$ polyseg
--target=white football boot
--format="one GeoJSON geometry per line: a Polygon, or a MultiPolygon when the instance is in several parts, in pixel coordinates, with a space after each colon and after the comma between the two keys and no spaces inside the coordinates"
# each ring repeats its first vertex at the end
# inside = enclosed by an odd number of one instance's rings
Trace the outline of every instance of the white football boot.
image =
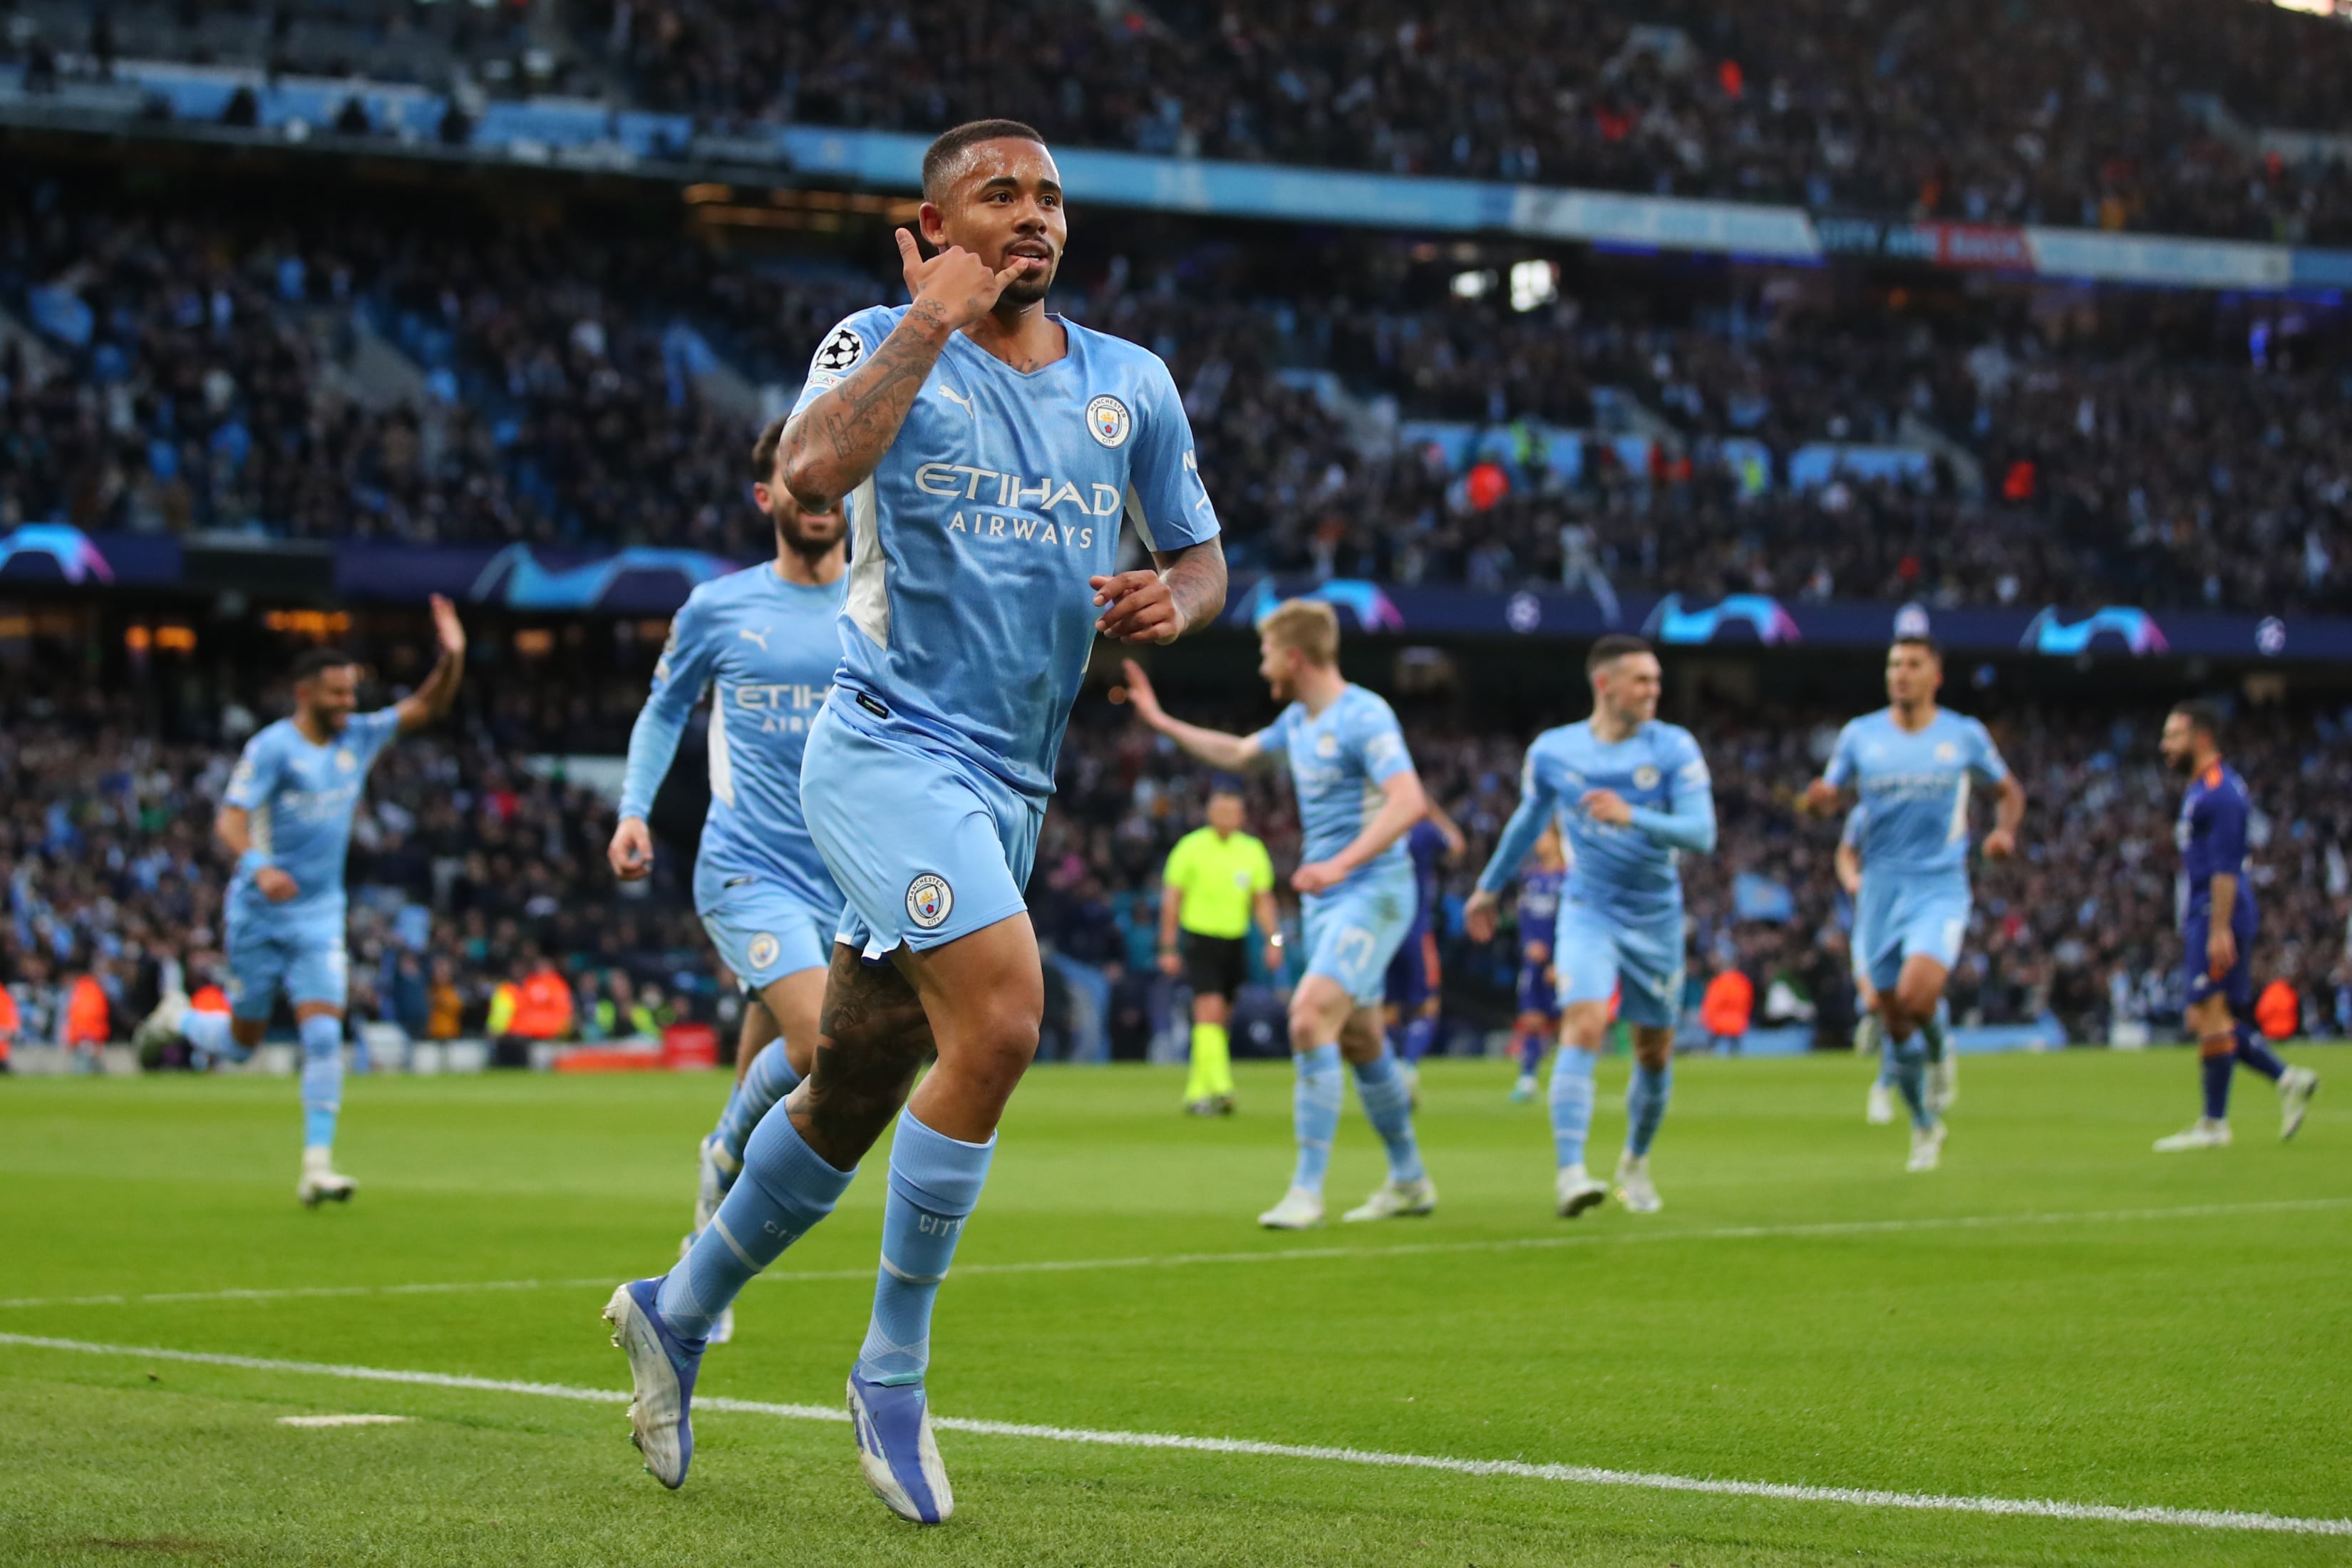
{"type": "Polygon", "coordinates": [[[2198,1121],[2183,1131],[2158,1139],[2154,1145],[2154,1152],[2189,1152],[2229,1147],[2231,1142],[2231,1128],[2227,1121],[2200,1117],[2198,1121]]]}
{"type": "Polygon", "coordinates": [[[1622,1153],[1614,1181],[1614,1195],[1628,1212],[1637,1214],[1655,1214],[1663,1208],[1663,1203],[1650,1175],[1645,1156],[1635,1155],[1629,1152],[1622,1153]]]}
{"type": "Polygon", "coordinates": [[[1438,1196],[1433,1182],[1425,1176],[1415,1181],[1401,1183],[1391,1179],[1374,1191],[1362,1205],[1343,1214],[1343,1224],[1403,1217],[1425,1216],[1433,1212],[1438,1196]]]}
{"type": "Polygon", "coordinates": [[[1303,1230],[1320,1226],[1324,1223],[1325,1212],[1323,1198],[1319,1194],[1297,1187],[1291,1187],[1275,1206],[1258,1216],[1258,1223],[1265,1228],[1285,1230],[1303,1230]]]}
{"type": "Polygon", "coordinates": [[[1561,1218],[1574,1218],[1605,1202],[1609,1192],[1607,1184],[1591,1178],[1581,1163],[1560,1168],[1556,1180],[1556,1211],[1561,1218]]]}

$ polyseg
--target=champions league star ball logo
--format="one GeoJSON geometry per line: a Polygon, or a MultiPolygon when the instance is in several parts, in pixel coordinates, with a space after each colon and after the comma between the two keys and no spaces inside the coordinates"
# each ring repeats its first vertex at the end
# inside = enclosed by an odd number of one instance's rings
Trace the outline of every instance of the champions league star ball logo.
{"type": "Polygon", "coordinates": [[[926,873],[918,877],[910,884],[906,896],[906,905],[909,918],[921,929],[928,931],[936,929],[949,918],[953,905],[952,890],[947,881],[937,874],[926,873]]]}
{"type": "Polygon", "coordinates": [[[1086,422],[1089,433],[1103,447],[1115,449],[1122,446],[1131,433],[1132,424],[1130,413],[1123,402],[1114,395],[1104,394],[1092,398],[1086,408],[1086,422]]]}

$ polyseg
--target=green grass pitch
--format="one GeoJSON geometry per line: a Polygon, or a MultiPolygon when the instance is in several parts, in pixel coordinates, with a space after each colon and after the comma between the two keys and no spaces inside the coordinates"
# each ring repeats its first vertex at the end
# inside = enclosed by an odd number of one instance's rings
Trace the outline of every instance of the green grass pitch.
{"type": "MultiPolygon", "coordinates": [[[[1554,1219],[1543,1109],[1507,1104],[1502,1064],[1436,1062],[1427,1071],[1422,1137],[1444,1200],[1434,1218],[1283,1237],[1253,1227],[1289,1165],[1287,1069],[1248,1067],[1234,1121],[1181,1119],[1166,1069],[1040,1070],[1017,1095],[989,1188],[938,1309],[931,1394],[942,1416],[1842,1489],[2344,1519],[2352,1502],[2352,1052],[2298,1051],[2332,1079],[2298,1141],[2281,1146],[2265,1087],[2241,1076],[2232,1151],[2159,1158],[2148,1144],[2194,1114],[2194,1062],[2182,1051],[1969,1059],[1943,1171],[1906,1176],[1903,1132],[1862,1122],[1866,1067],[1851,1059],[1685,1062],[1654,1162],[1666,1212],[1554,1219]]],[[[362,1189],[348,1209],[297,1207],[295,1086],[257,1079],[0,1081],[0,1563],[1244,1564],[2352,1563],[2352,1536],[1972,1513],[947,1431],[958,1515],[930,1532],[895,1521],[863,1489],[842,1422],[708,1410],[689,1484],[670,1495],[639,1469],[618,1404],[34,1346],[26,1337],[618,1390],[627,1376],[597,1317],[612,1281],[666,1265],[688,1214],[693,1142],[716,1113],[719,1078],[366,1079],[351,1085],[339,1155],[362,1189]],[[283,1415],[404,1415],[401,1425],[291,1428],[283,1415]]],[[[743,1297],[739,1340],[705,1363],[704,1394],[835,1407],[866,1319],[882,1191],[879,1152],[836,1215],[743,1297]]],[[[1377,1181],[1376,1143],[1351,1104],[1333,1170],[1334,1214],[1377,1181]]],[[[1606,1167],[1622,1130],[1622,1059],[1604,1064],[1596,1164],[1606,1167]]]]}

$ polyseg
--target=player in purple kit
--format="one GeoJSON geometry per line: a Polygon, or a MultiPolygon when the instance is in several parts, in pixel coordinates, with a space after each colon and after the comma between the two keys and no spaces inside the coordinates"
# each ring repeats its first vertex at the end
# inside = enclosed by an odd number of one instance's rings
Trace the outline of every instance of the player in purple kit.
{"type": "Polygon", "coordinates": [[[1412,826],[1404,841],[1412,867],[1415,889],[1415,920],[1388,966],[1385,978],[1386,1033],[1401,1064],[1413,1103],[1418,1104],[1418,1063],[1434,1043],[1440,1027],[1442,975],[1435,932],[1441,889],[1441,866],[1459,860],[1466,842],[1459,829],[1433,801],[1425,816],[1412,826]]]}
{"type": "Polygon", "coordinates": [[[2286,1066],[2252,1026],[2250,952],[2260,921],[2246,874],[2250,796],[2244,780],[2223,761],[2219,742],[2223,722],[2219,707],[2200,700],[2178,704],[2167,717],[2159,745],[2168,765],[2190,775],[2175,831],[2182,864],[2179,894],[2186,975],[2184,1021],[2200,1045],[2204,1112],[2190,1128],[2156,1142],[2156,1152],[2171,1152],[2225,1147],[2231,1142],[2227,1112],[2233,1068],[2242,1063],[2276,1083],[2282,1113],[2282,1140],[2294,1136],[2319,1080],[2310,1068],[2286,1066]]]}
{"type": "Polygon", "coordinates": [[[1532,1100],[1539,1088],[1538,1074],[1549,1043],[1559,1032],[1559,1013],[1552,970],[1553,939],[1560,900],[1570,876],[1558,828],[1549,826],[1536,844],[1533,865],[1520,877],[1516,918],[1522,959],[1517,982],[1517,1013],[1513,1025],[1513,1052],[1521,1068],[1509,1098],[1514,1104],[1532,1100]]]}

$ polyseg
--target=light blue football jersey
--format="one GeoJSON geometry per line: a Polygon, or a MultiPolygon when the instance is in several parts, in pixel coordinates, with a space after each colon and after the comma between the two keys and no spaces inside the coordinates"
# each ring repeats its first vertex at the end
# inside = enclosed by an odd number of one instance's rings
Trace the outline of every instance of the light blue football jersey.
{"type": "MultiPolygon", "coordinates": [[[[875,474],[843,500],[852,554],[836,680],[859,709],[870,704],[1036,799],[1051,794],[1058,748],[1097,634],[1090,577],[1116,570],[1122,520],[1133,524],[1148,550],[1171,551],[1213,539],[1218,521],[1199,477],[1188,417],[1165,364],[1148,350],[1055,317],[1068,336],[1066,356],[1032,373],[1018,372],[959,333],[950,339],[875,474]]],[[[804,409],[878,349],[908,308],[888,306],[855,313],[821,343],[795,412],[804,409]]]]}
{"type": "Polygon", "coordinates": [[[1969,811],[1972,779],[1998,784],[2009,772],[1983,723],[1940,707],[1926,727],[1913,734],[1897,726],[1890,708],[1853,720],[1841,732],[1823,776],[1835,787],[1854,787],[1864,816],[1858,841],[1865,868],[1871,872],[1918,873],[1964,868],[1969,841],[1969,811]]]}
{"type": "Polygon", "coordinates": [[[1652,720],[1622,742],[1609,744],[1595,738],[1589,720],[1545,731],[1530,744],[1522,768],[1521,801],[1478,885],[1498,894],[1517,870],[1549,819],[1559,824],[1574,873],[1565,896],[1570,902],[1635,919],[1678,912],[1682,906],[1678,841],[1704,850],[1715,841],[1711,776],[1695,737],[1679,726],[1652,720]],[[1600,823],[1580,807],[1580,798],[1592,789],[1611,789],[1633,808],[1635,821],[1624,826],[1600,823]]]}
{"type": "Polygon", "coordinates": [[[226,803],[248,812],[251,847],[295,879],[298,896],[283,904],[273,903],[254,886],[252,871],[241,867],[231,881],[227,902],[229,916],[237,922],[266,921],[285,930],[314,923],[340,933],[345,907],[344,877],[352,823],[369,770],[380,753],[397,736],[400,721],[395,708],[351,716],[341,733],[320,745],[305,738],[290,718],[266,726],[247,742],[223,796],[226,803]]]}
{"type": "MultiPolygon", "coordinates": [[[[1381,697],[1351,683],[1318,715],[1309,715],[1303,703],[1294,702],[1253,738],[1265,752],[1287,757],[1298,806],[1303,837],[1302,857],[1307,863],[1325,860],[1352,842],[1385,802],[1383,784],[1413,767],[1392,709],[1381,697]]],[[[1399,870],[1411,872],[1411,858],[1402,837],[1349,876],[1349,884],[1399,870]]]]}
{"type": "Polygon", "coordinates": [[[632,732],[620,814],[642,816],[650,809],[690,712],[707,691],[712,700],[707,746],[710,793],[695,872],[696,905],[708,910],[730,879],[749,877],[776,880],[813,908],[836,913],[842,900],[810,837],[801,805],[800,773],[808,730],[823,706],[840,658],[839,616],[847,579],[821,586],[788,583],[767,563],[696,587],[673,622],[645,710],[632,732]]]}

